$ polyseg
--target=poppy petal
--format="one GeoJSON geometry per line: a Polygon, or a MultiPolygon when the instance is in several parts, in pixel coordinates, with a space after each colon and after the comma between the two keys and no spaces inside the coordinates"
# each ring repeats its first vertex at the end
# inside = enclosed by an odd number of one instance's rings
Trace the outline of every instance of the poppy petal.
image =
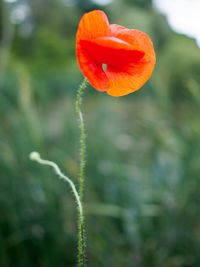
{"type": "Polygon", "coordinates": [[[104,12],[99,10],[97,10],[84,14],[79,24],[77,33],[76,35],[76,39],[78,43],[80,39],[85,40],[96,38],[101,36],[105,36],[109,35],[110,31],[109,24],[107,17],[104,12]]]}
{"type": "Polygon", "coordinates": [[[141,61],[139,64],[134,64],[136,65],[129,66],[129,69],[124,69],[124,71],[118,69],[110,66],[108,66],[106,70],[106,74],[108,78],[110,86],[107,90],[107,93],[112,96],[116,97],[126,95],[135,91],[141,88],[149,78],[151,75],[154,68],[154,61],[144,62],[141,61]]]}
{"type": "Polygon", "coordinates": [[[145,53],[142,51],[135,50],[130,44],[126,42],[115,37],[101,37],[91,40],[86,40],[80,41],[82,47],[86,50],[89,55],[97,61],[106,64],[113,66],[120,67],[118,66],[123,67],[123,66],[128,64],[131,62],[135,62],[135,63],[141,59],[144,55],[145,53]]]}
{"type": "Polygon", "coordinates": [[[77,56],[79,65],[81,70],[84,75],[88,80],[93,87],[100,91],[106,91],[109,86],[109,82],[107,77],[102,67],[102,63],[99,63],[90,57],[83,48],[79,45],[77,45],[77,56]]]}
{"type": "Polygon", "coordinates": [[[76,52],[78,60],[79,65],[82,72],[91,84],[93,86],[100,91],[105,91],[109,86],[109,82],[103,70],[102,65],[89,55],[87,51],[84,48],[81,43],[82,40],[90,40],[97,37],[102,36],[106,36],[110,33],[109,24],[107,17],[103,11],[97,10],[85,14],[80,21],[76,37],[76,52]]]}
{"type": "Polygon", "coordinates": [[[140,31],[133,29],[128,29],[122,26],[116,24],[112,24],[110,25],[111,35],[116,37],[130,44],[140,51],[146,52],[145,53],[145,57],[147,61],[150,59],[151,59],[155,60],[155,53],[154,51],[152,42],[148,35],[140,31]]]}

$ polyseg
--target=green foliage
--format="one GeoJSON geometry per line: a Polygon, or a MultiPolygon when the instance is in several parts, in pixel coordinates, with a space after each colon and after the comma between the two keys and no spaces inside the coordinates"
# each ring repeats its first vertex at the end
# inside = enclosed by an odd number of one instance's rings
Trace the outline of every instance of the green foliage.
{"type": "Polygon", "coordinates": [[[188,98],[190,95],[190,84],[192,80],[199,84],[200,80],[200,71],[199,66],[200,58],[199,49],[196,45],[194,41],[189,39],[184,36],[174,35],[163,51],[162,57],[160,63],[160,70],[161,80],[165,79],[165,84],[166,90],[170,91],[169,93],[171,94],[173,99],[179,99],[182,97],[188,98]],[[170,72],[166,72],[166,68],[170,68],[170,72]]]}
{"type": "MultiPolygon", "coordinates": [[[[121,24],[130,28],[137,28],[147,33],[153,38],[157,57],[157,64],[151,80],[139,92],[120,98],[113,98],[103,93],[99,93],[89,86],[86,91],[83,100],[83,107],[87,136],[87,155],[85,197],[85,207],[87,227],[87,250],[88,266],[103,267],[111,266],[136,267],[198,267],[200,263],[199,249],[200,245],[200,182],[199,177],[200,167],[200,125],[199,121],[200,103],[200,53],[193,40],[174,33],[169,29],[165,19],[149,6],[151,1],[119,1],[112,3],[105,8],[111,22],[121,24]]],[[[57,179],[51,169],[39,166],[29,160],[29,153],[34,150],[39,151],[42,156],[58,163],[62,170],[78,184],[79,140],[80,130],[77,125],[77,118],[75,110],[75,97],[77,88],[82,79],[75,59],[75,32],[82,13],[94,7],[91,1],[43,1],[30,1],[34,28],[30,35],[25,36],[20,33],[22,25],[12,26],[14,34],[8,62],[1,63],[0,76],[0,201],[0,266],[5,267],[42,267],[75,266],[77,257],[77,214],[74,199],[67,185],[57,179]]],[[[0,57],[6,48],[1,46],[0,57]]]]}

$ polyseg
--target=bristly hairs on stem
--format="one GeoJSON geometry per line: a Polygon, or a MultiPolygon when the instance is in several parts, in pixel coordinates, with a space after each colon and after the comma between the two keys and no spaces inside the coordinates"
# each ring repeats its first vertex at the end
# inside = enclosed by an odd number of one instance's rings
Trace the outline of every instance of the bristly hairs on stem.
{"type": "Polygon", "coordinates": [[[80,87],[77,94],[76,105],[76,109],[78,114],[80,126],[81,132],[81,136],[80,141],[81,145],[80,156],[80,186],[79,191],[80,199],[82,202],[83,194],[84,176],[85,160],[85,146],[86,148],[85,141],[85,129],[83,115],[81,109],[81,107],[82,95],[87,83],[87,81],[86,77],[80,86],[80,87]]]}
{"type": "MultiPolygon", "coordinates": [[[[78,114],[80,126],[81,134],[80,141],[81,145],[80,154],[80,176],[79,193],[81,205],[83,202],[83,198],[84,178],[85,158],[85,147],[86,149],[85,140],[85,131],[83,115],[81,109],[81,102],[82,98],[81,98],[87,83],[86,77],[80,86],[77,94],[76,105],[76,109],[78,114]]],[[[85,239],[84,232],[85,232],[84,217],[82,221],[80,219],[79,224],[79,261],[78,265],[79,267],[84,266],[86,265],[85,260],[85,239]]]]}

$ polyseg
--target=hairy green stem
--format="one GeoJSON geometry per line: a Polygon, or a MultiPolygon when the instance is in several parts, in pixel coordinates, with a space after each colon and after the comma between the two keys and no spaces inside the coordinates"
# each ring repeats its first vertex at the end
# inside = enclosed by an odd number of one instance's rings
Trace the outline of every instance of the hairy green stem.
{"type": "MultiPolygon", "coordinates": [[[[80,179],[79,192],[80,200],[83,207],[83,196],[84,178],[85,158],[85,146],[86,148],[85,141],[85,130],[83,116],[81,109],[81,100],[82,95],[87,83],[87,79],[85,78],[78,91],[77,96],[76,105],[76,109],[78,114],[80,126],[81,133],[81,137],[80,142],[81,140],[80,160],[80,179]]],[[[85,260],[85,238],[84,233],[85,229],[84,222],[84,218],[80,218],[79,223],[79,261],[78,266],[81,267],[86,265],[85,260]]]]}
{"type": "Polygon", "coordinates": [[[81,153],[80,160],[80,186],[79,191],[80,199],[82,202],[83,195],[84,177],[85,159],[85,133],[83,115],[81,109],[81,100],[82,94],[85,88],[87,83],[87,79],[85,78],[79,89],[77,94],[76,107],[79,119],[81,132],[81,148],[80,155],[81,153]]]}

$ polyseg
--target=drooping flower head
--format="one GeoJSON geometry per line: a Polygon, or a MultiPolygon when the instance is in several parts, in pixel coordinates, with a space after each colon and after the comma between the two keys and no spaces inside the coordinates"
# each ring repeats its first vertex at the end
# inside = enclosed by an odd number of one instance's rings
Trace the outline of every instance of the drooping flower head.
{"type": "Polygon", "coordinates": [[[139,89],[150,77],[154,68],[155,62],[155,52],[150,38],[144,33],[134,29],[128,29],[122,26],[115,24],[109,24],[107,17],[103,11],[95,10],[84,15],[80,21],[76,37],[76,50],[78,61],[81,71],[95,89],[101,91],[107,91],[108,94],[112,96],[121,96],[126,95],[139,89]]]}

